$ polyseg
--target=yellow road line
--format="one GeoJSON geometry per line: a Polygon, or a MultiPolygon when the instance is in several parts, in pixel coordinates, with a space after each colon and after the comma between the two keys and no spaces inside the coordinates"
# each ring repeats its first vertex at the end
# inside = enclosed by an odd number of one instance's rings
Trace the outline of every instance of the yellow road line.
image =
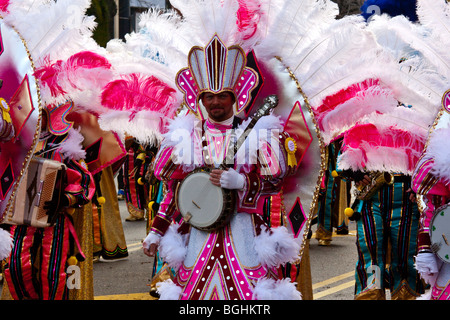
{"type": "Polygon", "coordinates": [[[145,293],[124,294],[110,295],[96,296],[95,295],[94,300],[155,300],[157,299],[153,297],[147,292],[145,293]]]}
{"type": "Polygon", "coordinates": [[[344,279],[354,275],[354,271],[350,271],[350,272],[334,277],[318,283],[312,285],[313,290],[327,285],[344,279]]]}
{"type": "MultiPolygon", "coordinates": [[[[352,280],[339,285],[338,285],[322,291],[321,292],[313,293],[313,299],[319,299],[332,294],[340,291],[346,289],[355,285],[355,280],[352,280]]],[[[312,285],[312,289],[314,290],[328,285],[345,279],[354,275],[354,271],[350,271],[350,272],[331,278],[318,283],[312,285]]]]}
{"type": "Polygon", "coordinates": [[[354,280],[347,282],[332,288],[322,291],[318,293],[314,293],[313,295],[313,299],[319,299],[326,296],[337,292],[351,287],[355,285],[355,280],[354,280]]]}

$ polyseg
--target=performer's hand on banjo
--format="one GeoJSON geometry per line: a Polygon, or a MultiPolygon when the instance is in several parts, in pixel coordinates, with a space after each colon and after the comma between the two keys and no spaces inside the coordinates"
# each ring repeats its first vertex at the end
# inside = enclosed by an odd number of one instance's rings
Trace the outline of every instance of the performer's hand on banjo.
{"type": "Polygon", "coordinates": [[[210,180],[212,184],[222,188],[229,189],[235,189],[239,190],[243,188],[245,183],[245,179],[243,175],[235,171],[235,170],[231,168],[227,170],[213,169],[210,174],[210,180]]]}

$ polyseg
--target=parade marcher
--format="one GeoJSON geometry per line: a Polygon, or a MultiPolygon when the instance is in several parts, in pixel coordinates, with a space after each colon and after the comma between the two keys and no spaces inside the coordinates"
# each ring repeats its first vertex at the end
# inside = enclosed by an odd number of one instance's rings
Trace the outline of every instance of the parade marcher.
{"type": "MultiPolygon", "coordinates": [[[[385,290],[390,289],[392,299],[417,299],[424,291],[424,284],[414,267],[414,257],[419,249],[417,242],[419,231],[419,208],[412,190],[412,174],[425,145],[427,129],[432,123],[436,107],[436,94],[446,79],[435,65],[437,60],[435,55],[429,56],[429,48],[433,48],[431,32],[415,21],[419,16],[419,22],[430,24],[430,12],[444,11],[445,4],[432,3],[419,0],[416,13],[416,2],[402,2],[400,7],[396,1],[368,1],[368,8],[377,8],[367,16],[367,29],[372,32],[386,57],[390,57],[393,64],[391,68],[380,69],[379,78],[371,80],[380,97],[388,98],[378,104],[377,113],[368,117],[344,133],[344,148],[338,160],[339,169],[352,171],[360,206],[357,210],[359,215],[357,240],[358,258],[356,269],[356,282],[355,299],[385,299],[385,290]],[[395,43],[387,40],[395,38],[395,43]]],[[[362,87],[347,91],[357,93],[362,87]]],[[[374,106],[369,102],[367,108],[374,106]]],[[[434,52],[439,55],[439,49],[434,52]]]]}
{"type": "MultiPolygon", "coordinates": [[[[138,63],[145,61],[147,67],[134,68],[141,71],[140,76],[153,75],[163,81],[170,88],[182,93],[184,100],[175,101],[161,89],[151,95],[156,102],[171,98],[151,111],[168,110],[163,106],[180,107],[173,113],[178,115],[169,126],[164,122],[172,117],[167,113],[162,117],[148,117],[146,122],[158,125],[165,138],[155,168],[160,169],[162,164],[168,164],[163,172],[155,171],[156,175],[164,180],[167,194],[152,225],[152,229],[143,246],[148,254],[150,244],[161,242],[159,248],[164,260],[177,270],[174,283],[166,282],[160,283],[159,289],[162,298],[198,298],[197,293],[192,291],[187,277],[196,277],[196,269],[187,269],[205,263],[194,245],[202,233],[185,221],[175,209],[175,183],[186,178],[189,171],[201,166],[210,154],[202,154],[203,145],[195,143],[194,137],[200,138],[205,130],[206,152],[214,140],[221,140],[222,132],[233,127],[232,118],[227,119],[232,127],[215,129],[208,125],[210,116],[204,106],[198,103],[201,91],[205,88],[218,87],[230,78],[218,78],[220,67],[230,70],[247,62],[230,49],[229,45],[243,48],[248,59],[252,54],[260,65],[256,78],[246,80],[253,72],[235,73],[236,78],[220,89],[235,90],[235,115],[249,119],[262,97],[278,93],[282,103],[272,112],[283,120],[278,126],[274,123],[270,126],[289,133],[291,139],[286,139],[283,151],[287,153],[287,166],[295,173],[283,179],[283,203],[285,207],[279,219],[300,244],[300,257],[304,252],[304,245],[310,226],[311,212],[315,210],[319,191],[317,183],[325,172],[324,154],[326,146],[346,130],[372,112],[379,103],[373,103],[373,108],[356,110],[347,118],[337,113],[329,112],[334,107],[321,103],[329,96],[354,84],[358,85],[375,76],[379,66],[378,45],[360,17],[346,17],[337,20],[338,6],[330,1],[313,1],[291,2],[275,0],[268,3],[263,1],[213,0],[206,2],[194,0],[187,2],[174,0],[170,2],[176,10],[161,14],[153,10],[142,16],[140,33],[128,35],[125,43],[111,42],[108,48],[126,63],[131,52],[138,63]],[[256,84],[260,80],[261,86],[250,95],[241,91],[256,84]],[[178,250],[167,249],[167,242],[174,237],[178,239],[175,246],[178,250]],[[223,52],[222,64],[213,65],[213,57],[223,52]],[[164,158],[164,152],[170,153],[173,149],[176,156],[164,158]],[[336,119],[352,120],[342,126],[336,119]],[[232,88],[239,76],[241,87],[232,88]],[[179,70],[188,60],[189,67],[179,70]],[[193,296],[181,296],[183,290],[193,296]],[[184,246],[187,234],[190,245],[184,246]],[[198,129],[192,124],[194,120],[198,121],[198,129]],[[366,50],[364,55],[355,54],[366,50]],[[181,148],[187,152],[178,153],[181,148]]],[[[140,115],[138,110],[129,111],[119,108],[127,103],[114,104],[115,112],[104,118],[105,129],[117,130],[118,116],[124,115],[128,123],[124,131],[150,128],[137,120],[140,115]]],[[[229,292],[225,289],[221,295],[204,294],[202,298],[223,297],[229,292]]],[[[340,97],[341,103],[360,98],[350,95],[340,97]]],[[[248,219],[248,215],[237,214],[235,219],[248,219]]],[[[221,158],[227,149],[216,145],[217,151],[222,151],[221,158]]],[[[281,190],[273,190],[268,196],[276,194],[281,190]]],[[[271,228],[280,232],[281,228],[271,228]]],[[[215,232],[206,232],[210,236],[215,232]]],[[[221,283],[217,288],[224,288],[221,283]]]]}
{"type": "MultiPolygon", "coordinates": [[[[225,158],[232,131],[238,129],[241,121],[234,114],[234,104],[237,99],[232,90],[237,82],[228,83],[228,87],[222,82],[231,80],[222,78],[225,74],[206,71],[207,76],[215,81],[216,85],[202,87],[197,99],[204,105],[209,117],[204,121],[196,121],[194,117],[185,117],[175,120],[162,145],[156,160],[154,174],[159,178],[169,183],[169,190],[153,223],[149,235],[144,242],[144,252],[150,255],[155,255],[155,245],[160,242],[160,251],[166,261],[176,266],[177,276],[173,282],[164,282],[159,288],[161,298],[184,299],[256,299],[258,294],[272,294],[257,284],[265,285],[286,298],[294,298],[300,296],[294,287],[286,291],[289,282],[277,282],[277,274],[271,269],[283,261],[288,262],[298,254],[298,248],[293,239],[289,239],[288,234],[283,235],[282,228],[269,230],[258,215],[265,194],[276,193],[286,172],[286,161],[282,152],[277,150],[278,146],[259,141],[259,157],[256,164],[237,162],[227,170],[216,168],[225,158]],[[202,231],[184,222],[169,227],[175,213],[174,205],[176,200],[173,187],[187,176],[186,167],[200,168],[204,166],[211,168],[210,179],[212,185],[237,191],[237,210],[232,215],[230,222],[211,231],[202,231]],[[185,145],[189,148],[193,142],[193,163],[190,158],[186,158],[187,148],[180,149],[170,141],[172,136],[182,133],[194,138],[185,145]],[[265,246],[274,262],[264,261],[260,245],[265,246]],[[189,241],[186,247],[177,241],[189,233],[189,241]],[[279,248],[269,246],[272,237],[279,248]],[[180,246],[177,253],[170,250],[173,245],[180,246]],[[270,167],[262,168],[263,163],[271,163],[270,167]],[[225,282],[219,282],[223,274],[225,282]],[[205,278],[210,278],[212,282],[205,282],[205,278]],[[177,132],[181,125],[184,130],[177,132]],[[197,137],[198,129],[201,133],[197,137]],[[203,150],[199,155],[198,150],[203,150]]],[[[206,47],[200,49],[203,54],[214,48],[211,58],[214,64],[218,63],[231,48],[226,48],[216,35],[206,47]]],[[[270,125],[266,130],[281,128],[277,119],[267,116],[264,122],[270,125]]],[[[203,186],[202,206],[211,200],[206,193],[207,189],[203,186]]],[[[191,55],[198,54],[198,49],[193,49],[191,55]]],[[[254,158],[250,153],[247,157],[254,158]]]]}
{"type": "Polygon", "coordinates": [[[450,90],[445,93],[443,99],[443,108],[436,121],[425,151],[417,165],[413,177],[413,190],[419,195],[423,196],[423,201],[424,207],[421,215],[418,242],[419,251],[415,259],[415,265],[422,278],[431,285],[431,290],[420,299],[443,300],[450,300],[450,259],[448,259],[448,253],[444,253],[436,254],[441,250],[445,251],[445,247],[441,247],[447,243],[445,236],[449,229],[448,224],[445,224],[445,220],[432,222],[433,219],[438,220],[440,216],[448,215],[448,211],[450,200],[450,178],[449,171],[448,137],[450,133],[450,90]],[[439,235],[439,240],[431,241],[430,235],[433,231],[442,233],[442,239],[439,235]],[[441,230],[436,230],[440,223],[441,230]],[[439,246],[441,240],[445,242],[439,246]]]}
{"type": "Polygon", "coordinates": [[[128,257],[128,251],[120,213],[114,179],[113,169],[109,166],[96,173],[94,178],[97,179],[97,184],[96,193],[93,202],[93,234],[94,238],[93,249],[94,261],[118,261],[128,257]]]}
{"type": "Polygon", "coordinates": [[[145,174],[151,161],[149,156],[147,154],[147,150],[132,137],[126,137],[125,146],[127,150],[127,155],[123,167],[124,176],[123,177],[125,198],[129,215],[126,219],[126,221],[139,221],[144,219],[148,212],[149,192],[149,187],[145,180],[145,174]]]}
{"type": "Polygon", "coordinates": [[[317,216],[317,229],[315,233],[315,237],[320,245],[324,246],[329,245],[332,239],[333,228],[336,228],[336,234],[348,234],[348,219],[344,214],[344,209],[349,205],[350,197],[350,183],[341,179],[338,175],[334,175],[336,168],[336,161],[341,147],[342,139],[329,144],[327,148],[327,158],[328,166],[323,179],[323,186],[318,200],[319,204],[317,216]]]}
{"type": "MultiPolygon", "coordinates": [[[[31,299],[40,299],[49,300],[66,298],[66,263],[70,263],[69,257],[77,255],[70,243],[78,240],[72,221],[68,208],[82,206],[88,203],[93,195],[95,188],[91,173],[69,154],[69,147],[64,147],[63,143],[71,143],[72,148],[76,147],[76,143],[70,142],[71,138],[79,142],[80,140],[74,137],[72,131],[56,135],[48,129],[58,127],[55,123],[49,124],[52,120],[64,123],[64,119],[53,118],[44,112],[42,119],[42,127],[40,139],[41,147],[35,152],[35,156],[63,162],[67,167],[67,180],[63,182],[64,188],[64,195],[59,206],[54,209],[55,204],[50,204],[47,210],[54,210],[58,213],[54,225],[42,228],[26,225],[11,226],[11,231],[14,241],[13,250],[5,270],[5,278],[10,292],[14,300],[31,299]],[[63,155],[57,148],[61,148],[66,151],[63,155]]],[[[78,261],[86,257],[78,255],[78,261]]]]}
{"type": "Polygon", "coordinates": [[[413,174],[413,189],[419,197],[419,201],[422,207],[418,240],[418,247],[419,251],[415,259],[415,265],[422,278],[431,286],[430,290],[419,299],[444,300],[449,300],[449,283],[450,279],[448,253],[444,251],[448,248],[447,236],[449,228],[447,221],[450,196],[449,138],[450,92],[448,88],[450,77],[450,69],[448,65],[440,65],[439,60],[446,61],[446,52],[442,48],[449,46],[448,29],[443,22],[448,21],[450,6],[449,1],[442,1],[430,2],[418,0],[417,12],[421,23],[426,28],[427,36],[418,35],[427,43],[426,49],[419,46],[414,48],[423,55],[423,59],[432,65],[431,70],[435,70],[439,81],[426,83],[429,87],[434,89],[430,95],[434,106],[439,106],[436,111],[430,108],[430,114],[436,116],[429,124],[430,129],[426,144],[413,174]]]}

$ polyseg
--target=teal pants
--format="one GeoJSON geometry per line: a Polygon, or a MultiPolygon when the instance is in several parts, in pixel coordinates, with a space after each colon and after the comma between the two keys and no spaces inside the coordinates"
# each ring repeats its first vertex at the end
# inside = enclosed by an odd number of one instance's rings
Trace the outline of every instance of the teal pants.
{"type": "Polygon", "coordinates": [[[381,289],[380,293],[389,288],[392,299],[399,299],[415,297],[424,292],[423,284],[414,266],[414,259],[417,249],[417,238],[419,223],[419,213],[417,204],[409,200],[409,195],[406,191],[410,188],[410,177],[404,176],[396,176],[393,185],[385,185],[369,200],[360,202],[360,206],[357,210],[361,212],[361,218],[357,223],[357,239],[356,243],[358,256],[355,275],[356,284],[355,289],[355,297],[361,296],[373,289],[381,289]]]}

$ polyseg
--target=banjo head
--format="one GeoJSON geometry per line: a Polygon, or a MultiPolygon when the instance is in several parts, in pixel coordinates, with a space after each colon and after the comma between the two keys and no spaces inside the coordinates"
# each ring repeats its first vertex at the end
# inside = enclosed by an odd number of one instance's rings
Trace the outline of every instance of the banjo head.
{"type": "Polygon", "coordinates": [[[176,196],[178,209],[185,220],[195,227],[201,230],[207,230],[219,220],[225,208],[223,189],[212,184],[209,179],[210,177],[208,170],[196,170],[187,176],[180,184],[177,189],[176,196]]]}
{"type": "Polygon", "coordinates": [[[430,231],[431,247],[434,253],[443,261],[450,264],[450,204],[447,204],[437,209],[430,223],[430,231]]]}

